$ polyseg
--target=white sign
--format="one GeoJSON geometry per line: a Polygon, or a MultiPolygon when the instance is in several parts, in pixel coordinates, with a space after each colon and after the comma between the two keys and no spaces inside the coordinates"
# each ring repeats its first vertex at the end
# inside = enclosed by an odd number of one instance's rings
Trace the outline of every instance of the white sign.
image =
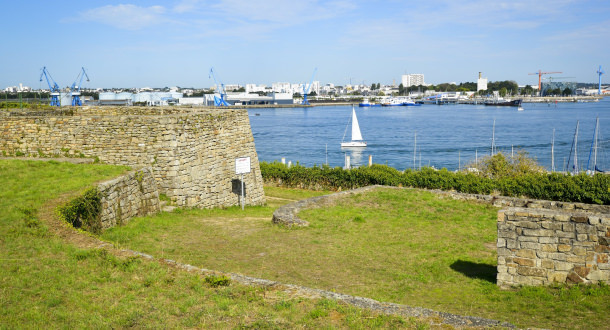
{"type": "Polygon", "coordinates": [[[237,158],[235,162],[236,174],[240,174],[249,173],[251,172],[251,166],[250,157],[243,157],[241,158],[237,158]]]}

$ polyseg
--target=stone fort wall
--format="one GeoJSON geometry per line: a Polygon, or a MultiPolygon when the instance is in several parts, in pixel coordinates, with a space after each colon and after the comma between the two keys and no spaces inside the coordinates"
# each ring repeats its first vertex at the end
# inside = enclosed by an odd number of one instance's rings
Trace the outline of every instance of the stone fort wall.
{"type": "Polygon", "coordinates": [[[246,205],[260,205],[265,203],[262,179],[247,111],[243,109],[214,109],[113,107],[84,107],[49,111],[0,111],[0,153],[7,156],[52,157],[87,157],[99,159],[102,163],[152,168],[159,193],[164,194],[179,206],[205,208],[230,206],[239,204],[239,195],[233,192],[234,180],[240,179],[235,173],[235,159],[241,157],[251,157],[251,173],[243,175],[246,188],[246,205]]]}

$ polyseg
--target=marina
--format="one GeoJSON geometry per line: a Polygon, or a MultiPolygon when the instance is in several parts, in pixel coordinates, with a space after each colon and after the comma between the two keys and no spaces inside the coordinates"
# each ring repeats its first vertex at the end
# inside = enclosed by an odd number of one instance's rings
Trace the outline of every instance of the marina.
{"type": "MultiPolygon", "coordinates": [[[[332,167],[344,167],[346,156],[350,156],[351,165],[356,166],[366,165],[370,155],[374,164],[385,164],[400,170],[430,166],[452,170],[462,169],[491,152],[492,141],[495,149],[509,155],[523,149],[550,171],[554,165],[556,171],[564,171],[568,163],[576,122],[580,122],[580,137],[578,141],[577,157],[587,160],[596,130],[595,147],[599,169],[607,169],[610,158],[608,154],[610,131],[610,99],[593,102],[523,103],[523,112],[514,107],[500,107],[458,104],[447,106],[425,105],[418,107],[355,107],[362,136],[366,136],[367,148],[341,148],[342,136],[345,129],[346,117],[351,111],[352,105],[340,105],[286,108],[256,108],[248,111],[259,160],[269,162],[285,160],[307,166],[327,164],[332,167]]],[[[581,170],[586,171],[586,162],[580,162],[581,170]]]]}

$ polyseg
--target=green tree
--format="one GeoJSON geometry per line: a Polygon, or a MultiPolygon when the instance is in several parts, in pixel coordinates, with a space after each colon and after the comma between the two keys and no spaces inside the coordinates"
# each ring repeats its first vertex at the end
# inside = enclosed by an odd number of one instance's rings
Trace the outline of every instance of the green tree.
{"type": "Polygon", "coordinates": [[[398,94],[400,95],[404,95],[405,93],[405,89],[403,84],[401,83],[398,88],[398,94]]]}
{"type": "Polygon", "coordinates": [[[567,96],[569,96],[573,94],[572,90],[568,87],[567,87],[563,90],[562,95],[567,96]]]}
{"type": "Polygon", "coordinates": [[[507,95],[507,91],[508,92],[506,87],[502,87],[499,91],[500,96],[504,97],[507,95]]]}

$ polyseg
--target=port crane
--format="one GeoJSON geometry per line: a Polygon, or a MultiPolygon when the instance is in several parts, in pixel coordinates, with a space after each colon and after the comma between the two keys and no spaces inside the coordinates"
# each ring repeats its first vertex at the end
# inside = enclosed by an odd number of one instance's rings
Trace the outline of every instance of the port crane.
{"type": "Polygon", "coordinates": [[[303,98],[302,105],[308,105],[310,104],[307,99],[307,95],[313,83],[313,80],[317,71],[317,68],[315,68],[311,77],[309,85],[304,85],[303,88],[303,98]]]}
{"type": "Polygon", "coordinates": [[[598,95],[601,95],[601,76],[605,73],[602,69],[601,65],[600,65],[598,70],[597,73],[599,77],[598,86],[598,95]]]}
{"type": "Polygon", "coordinates": [[[72,101],[71,105],[74,106],[82,106],[82,101],[80,98],[81,93],[80,91],[84,77],[86,77],[88,82],[90,81],[88,76],[83,66],[76,79],[70,88],[72,101]],[[78,81],[78,86],[77,84],[78,81]]]}
{"type": "Polygon", "coordinates": [[[529,73],[529,75],[538,75],[539,77],[538,89],[538,93],[540,93],[541,89],[542,76],[543,74],[547,74],[564,73],[562,72],[543,72],[540,70],[536,73],[529,73]]]}
{"type": "Polygon", "coordinates": [[[45,66],[42,70],[40,77],[40,78],[41,83],[43,80],[43,76],[44,76],[49,87],[51,100],[50,103],[51,106],[60,106],[60,102],[59,98],[60,94],[60,89],[58,85],[53,79],[48,71],[45,66]]]}
{"type": "Polygon", "coordinates": [[[209,78],[213,78],[214,81],[218,88],[219,93],[220,95],[220,99],[216,96],[214,96],[214,102],[215,106],[229,106],[225,99],[226,95],[226,91],[225,90],[224,85],[220,80],[219,84],[217,80],[212,67],[209,72],[209,78]]]}

